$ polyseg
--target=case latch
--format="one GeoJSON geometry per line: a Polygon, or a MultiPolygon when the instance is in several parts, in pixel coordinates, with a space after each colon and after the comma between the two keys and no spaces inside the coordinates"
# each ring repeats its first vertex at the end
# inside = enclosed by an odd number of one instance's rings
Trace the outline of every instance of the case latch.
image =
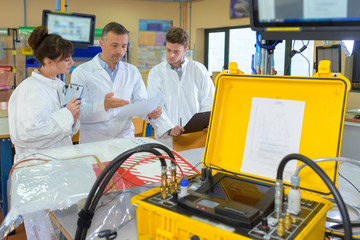
{"type": "Polygon", "coordinates": [[[322,60],[319,62],[318,71],[314,76],[314,77],[331,78],[333,77],[330,68],[331,62],[328,60],[322,60]]]}
{"type": "Polygon", "coordinates": [[[225,74],[234,75],[241,75],[245,74],[241,71],[237,69],[237,63],[235,62],[230,62],[229,65],[229,69],[227,70],[225,70],[225,74]]]}

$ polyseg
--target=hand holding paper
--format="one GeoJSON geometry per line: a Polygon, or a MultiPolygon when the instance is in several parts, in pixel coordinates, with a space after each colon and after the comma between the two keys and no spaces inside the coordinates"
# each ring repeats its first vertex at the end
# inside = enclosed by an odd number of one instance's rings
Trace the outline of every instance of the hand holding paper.
{"type": "Polygon", "coordinates": [[[152,119],[156,119],[159,118],[162,113],[162,110],[160,106],[156,106],[158,107],[150,113],[146,115],[148,116],[148,117],[152,119]]]}
{"type": "Polygon", "coordinates": [[[146,115],[157,109],[162,97],[162,93],[152,98],[126,105],[117,109],[116,116],[125,118],[128,117],[141,116],[146,115]]]}

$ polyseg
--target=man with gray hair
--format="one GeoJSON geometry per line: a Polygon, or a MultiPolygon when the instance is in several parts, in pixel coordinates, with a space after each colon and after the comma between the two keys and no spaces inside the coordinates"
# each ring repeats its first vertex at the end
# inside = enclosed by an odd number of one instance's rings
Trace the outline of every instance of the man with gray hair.
{"type": "MultiPolygon", "coordinates": [[[[73,72],[71,78],[71,82],[84,86],[82,105],[80,112],[80,143],[91,142],[116,138],[121,138],[134,137],[134,127],[132,123],[132,118],[120,118],[116,116],[116,108],[147,99],[147,94],[145,86],[140,73],[134,65],[121,61],[124,57],[127,50],[129,39],[129,33],[125,27],[118,23],[114,22],[109,22],[103,29],[100,44],[102,51],[91,60],[78,66],[73,72]]],[[[145,116],[141,116],[144,120],[157,119],[162,113],[161,108],[157,107],[154,111],[145,116]]]]}

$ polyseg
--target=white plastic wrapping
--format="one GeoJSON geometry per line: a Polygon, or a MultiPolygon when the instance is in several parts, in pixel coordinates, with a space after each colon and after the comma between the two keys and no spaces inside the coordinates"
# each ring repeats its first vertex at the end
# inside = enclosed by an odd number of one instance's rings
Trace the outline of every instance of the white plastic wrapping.
{"type": "MultiPolygon", "coordinates": [[[[132,139],[119,139],[44,150],[39,153],[29,155],[23,154],[15,156],[14,164],[19,163],[13,171],[8,183],[8,200],[10,208],[6,217],[0,227],[0,240],[6,236],[25,220],[25,226],[29,239],[53,239],[57,238],[49,227],[49,220],[68,231],[69,236],[73,238],[77,227],[78,214],[95,180],[105,166],[117,156],[127,150],[143,144],[151,142],[158,143],[157,141],[147,138],[136,138],[132,139]],[[47,227],[37,232],[41,224],[47,227]],[[30,161],[18,163],[26,158],[30,161]]],[[[120,170],[114,175],[113,182],[126,170],[132,167],[126,180],[120,180],[111,190],[116,192],[107,194],[102,197],[87,235],[89,239],[99,239],[98,234],[103,230],[115,231],[119,234],[123,234],[121,229],[126,229],[126,234],[130,234],[128,238],[124,235],[117,239],[136,239],[136,223],[135,208],[130,205],[130,197],[154,187],[143,184],[156,183],[160,180],[161,169],[159,159],[142,162],[133,167],[139,160],[153,155],[146,153],[137,153],[123,163],[120,170]]],[[[186,161],[182,160],[177,156],[177,160],[185,173],[189,175],[197,173],[193,166],[186,161]]],[[[170,167],[170,161],[166,162],[170,167]]]]}
{"type": "MultiPolygon", "coordinates": [[[[8,233],[10,229],[16,228],[21,222],[18,217],[23,215],[25,220],[28,220],[25,225],[28,231],[31,222],[36,222],[35,216],[40,219],[44,216],[37,212],[49,211],[67,208],[82,199],[86,198],[96,177],[92,167],[96,162],[97,155],[91,156],[77,157],[73,159],[58,160],[39,154],[31,156],[29,159],[42,159],[46,161],[34,160],[21,163],[14,170],[8,183],[9,194],[8,200],[10,204],[10,210],[4,221],[0,228],[0,239],[4,238],[8,233]]],[[[32,237],[32,233],[28,232],[28,239],[38,239],[41,235],[38,237],[32,237]]],[[[40,228],[33,231],[42,232],[40,228]]],[[[48,224],[48,221],[43,221],[44,224],[48,224]]]]}
{"type": "Polygon", "coordinates": [[[36,160],[22,163],[18,168],[11,176],[10,189],[11,207],[16,209],[23,214],[45,209],[59,209],[68,207],[86,197],[96,177],[91,165],[96,164],[95,160],[96,156],[88,156],[86,157],[79,157],[67,160],[51,160],[47,162],[43,162],[36,160]],[[13,182],[17,187],[12,187],[13,182]],[[31,165],[36,164],[36,166],[31,165]]]}
{"type": "MultiPolygon", "coordinates": [[[[103,234],[105,232],[118,235],[116,239],[129,240],[137,239],[136,216],[136,209],[130,202],[132,197],[157,186],[159,184],[149,184],[151,185],[141,186],[110,193],[101,198],[97,208],[90,228],[87,233],[87,239],[107,239],[105,238],[100,238],[99,234],[103,234]]],[[[68,209],[55,211],[53,213],[59,223],[63,227],[67,230],[73,238],[76,231],[77,215],[80,210],[81,210],[82,204],[77,204],[68,209]]]]}

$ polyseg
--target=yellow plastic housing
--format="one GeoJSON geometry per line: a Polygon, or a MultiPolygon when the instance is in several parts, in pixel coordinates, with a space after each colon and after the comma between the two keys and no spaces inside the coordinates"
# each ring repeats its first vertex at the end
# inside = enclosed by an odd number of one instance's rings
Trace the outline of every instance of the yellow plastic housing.
{"type": "MultiPolygon", "coordinates": [[[[204,166],[218,166],[218,171],[224,170],[238,174],[249,179],[254,179],[274,184],[275,180],[252,174],[240,173],[249,121],[252,97],[305,101],[305,107],[301,135],[299,153],[305,155],[311,159],[329,157],[340,157],[343,127],[347,99],[347,95],[350,89],[350,82],[339,73],[335,78],[330,71],[328,64],[322,64],[321,72],[312,77],[297,77],[254,75],[245,75],[240,71],[236,69],[236,63],[231,63],[229,68],[216,77],[216,91],[210,121],[209,128],[203,161],[204,166]]],[[[138,239],[160,239],[164,240],[181,239],[189,239],[196,234],[200,239],[217,240],[251,239],[246,237],[203,222],[193,218],[187,217],[146,202],[142,200],[159,192],[159,187],[132,198],[132,202],[137,208],[137,223],[138,239]]],[[[295,239],[324,239],[325,230],[326,212],[332,208],[332,203],[319,196],[331,196],[330,191],[320,178],[309,167],[305,167],[300,173],[302,193],[302,198],[326,204],[304,229],[299,233],[295,239]]],[[[319,164],[336,185],[338,170],[338,164],[334,162],[324,162],[319,164]]],[[[272,167],[277,170],[277,164],[272,167]]],[[[302,165],[299,160],[297,166],[302,165]]]]}
{"type": "MultiPolygon", "coordinates": [[[[305,101],[305,109],[302,127],[299,153],[312,159],[330,157],[339,157],[341,152],[341,145],[347,98],[350,87],[349,81],[339,73],[337,78],[311,77],[297,77],[254,75],[229,75],[225,71],[217,76],[216,83],[216,90],[212,113],[210,119],[209,131],[205,150],[204,161],[204,166],[214,165],[231,172],[238,173],[241,167],[246,139],[252,101],[252,97],[290,100],[305,101]]],[[[300,188],[313,191],[325,195],[331,194],[323,182],[309,167],[305,167],[300,173],[300,188]]],[[[336,185],[337,180],[338,166],[337,162],[321,162],[320,166],[336,185]]],[[[268,182],[274,182],[274,180],[251,174],[246,174],[249,178],[262,179],[268,182]]],[[[276,173],[277,165],[273,165],[274,170],[276,173]]],[[[299,160],[297,166],[303,164],[299,160]]]]}
{"type": "MultiPolygon", "coordinates": [[[[252,239],[241,235],[228,231],[219,227],[179,214],[170,211],[144,201],[145,198],[153,195],[159,192],[160,188],[155,188],[143,194],[137,195],[131,199],[131,203],[136,206],[138,240],[170,240],[191,239],[191,237],[195,235],[204,240],[227,240],[252,239]]],[[[312,220],[297,236],[294,240],[305,240],[324,239],[326,216],[327,211],[333,207],[331,202],[321,198],[317,195],[304,193],[302,197],[305,199],[324,203],[325,205],[312,220]]]]}

